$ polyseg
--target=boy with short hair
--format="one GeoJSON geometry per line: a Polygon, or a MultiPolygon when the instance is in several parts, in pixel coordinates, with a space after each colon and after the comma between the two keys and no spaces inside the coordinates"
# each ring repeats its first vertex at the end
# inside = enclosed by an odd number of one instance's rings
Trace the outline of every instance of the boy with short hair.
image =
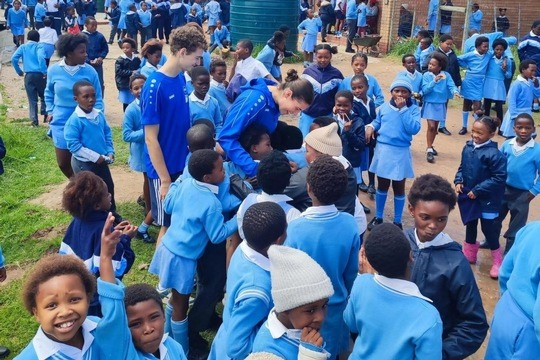
{"type": "Polygon", "coordinates": [[[410,246],[403,232],[395,225],[387,223],[374,228],[365,242],[361,250],[370,266],[376,271],[376,275],[366,274],[358,276],[354,283],[344,315],[345,322],[352,333],[358,334],[350,359],[381,358],[437,359],[442,359],[442,323],[437,309],[431,304],[431,300],[422,295],[416,285],[409,281],[410,246]],[[390,332],[380,337],[379,329],[385,329],[390,332]]]}
{"type": "Polygon", "coordinates": [[[342,351],[348,348],[348,333],[343,318],[343,312],[346,306],[347,299],[357,274],[358,266],[358,255],[360,244],[360,238],[354,217],[347,213],[338,211],[335,204],[345,190],[347,183],[347,172],[340,162],[327,155],[321,155],[309,166],[307,181],[308,192],[314,205],[302,213],[301,217],[291,222],[289,226],[287,239],[285,245],[304,251],[320,264],[331,279],[335,292],[329,301],[327,318],[321,330],[322,335],[326,341],[326,348],[334,359],[342,351]]]}
{"type": "Polygon", "coordinates": [[[47,67],[49,66],[50,59],[54,53],[55,49],[55,45],[58,40],[58,36],[56,30],[51,27],[53,23],[52,19],[49,17],[45,17],[43,21],[44,27],[38,30],[40,37],[39,43],[42,45],[45,53],[45,59],[47,67]]]}
{"type": "Polygon", "coordinates": [[[43,6],[44,0],[37,0],[36,7],[35,5],[34,20],[34,25],[36,30],[38,30],[44,27],[44,23],[43,22],[46,15],[46,10],[44,4],[43,6]]]}
{"type": "Polygon", "coordinates": [[[329,299],[334,293],[332,282],[321,266],[305,252],[285,246],[273,245],[268,250],[268,257],[270,261],[271,289],[274,307],[270,312],[267,320],[261,327],[255,338],[253,345],[253,352],[265,352],[273,354],[285,359],[295,359],[305,357],[310,359],[317,360],[327,359],[330,354],[324,349],[328,341],[320,335],[326,316],[326,309],[329,299]]]}
{"type": "Polygon", "coordinates": [[[414,182],[408,195],[409,204],[408,208],[416,227],[404,231],[412,250],[413,260],[411,271],[411,281],[417,284],[421,293],[432,300],[434,305],[440,313],[443,325],[442,340],[442,354],[444,359],[463,359],[477,351],[487,334],[488,326],[482,302],[475,278],[459,244],[454,241],[443,231],[447,224],[449,213],[456,205],[456,194],[449,182],[437,175],[429,174],[418,177],[414,182]]]}
{"type": "Polygon", "coordinates": [[[210,64],[210,76],[211,74],[210,87],[208,93],[217,100],[219,105],[222,117],[224,120],[230,106],[232,105],[228,99],[226,93],[226,88],[228,85],[226,78],[227,66],[224,60],[218,59],[213,59],[210,64]]]}
{"type": "Polygon", "coordinates": [[[210,75],[207,69],[202,66],[198,66],[193,68],[190,75],[193,83],[194,90],[189,96],[190,118],[191,123],[193,126],[194,121],[202,118],[211,120],[214,125],[216,135],[220,132],[223,124],[223,120],[218,102],[218,101],[209,94],[210,82],[210,75]]]}
{"type": "Polygon", "coordinates": [[[188,94],[185,89],[186,84],[183,72],[188,71],[200,61],[203,51],[206,47],[206,40],[199,30],[192,27],[182,27],[172,31],[170,38],[170,48],[172,54],[161,68],[150,75],[145,84],[141,97],[142,123],[144,127],[146,144],[145,151],[146,163],[148,176],[151,182],[150,190],[153,217],[158,225],[162,226],[158,239],[158,244],[170,224],[170,216],[164,213],[162,203],[172,182],[180,176],[185,166],[186,158],[189,152],[185,140],[186,134],[190,126],[189,115],[188,94]]]}
{"type": "Polygon", "coordinates": [[[213,360],[230,359],[243,359],[251,352],[254,339],[258,330],[267,317],[273,305],[271,294],[270,270],[267,250],[273,244],[281,245],[285,239],[287,223],[284,211],[279,205],[273,202],[260,202],[249,207],[245,213],[244,225],[246,241],[242,242],[238,249],[233,255],[228,271],[227,291],[228,297],[223,313],[223,323],[217,333],[213,343],[209,359],[213,360]]]}
{"type": "Polygon", "coordinates": [[[46,84],[47,67],[45,59],[45,53],[42,46],[38,43],[40,38],[39,32],[35,30],[30,30],[27,35],[28,43],[20,45],[12,56],[11,61],[16,73],[20,76],[24,76],[24,82],[29,104],[29,117],[33,126],[38,126],[38,96],[41,101],[40,114],[44,116],[45,121],[47,114],[45,110],[44,92],[46,84]],[[22,57],[24,72],[19,68],[19,61],[22,57]]]}
{"type": "Polygon", "coordinates": [[[111,0],[109,10],[106,14],[109,16],[109,21],[111,25],[111,30],[108,44],[113,44],[115,36],[116,36],[118,40],[120,40],[120,36],[121,30],[118,29],[118,26],[121,14],[121,10],[119,9],[118,4],[116,0],[111,0]]]}
{"type": "Polygon", "coordinates": [[[103,62],[109,51],[107,40],[105,38],[97,29],[98,24],[95,18],[91,16],[87,16],[85,22],[86,30],[82,31],[88,36],[87,54],[87,58],[86,62],[92,66],[96,70],[102,89],[102,94],[104,94],[105,85],[103,75],[103,62]]]}
{"type": "Polygon", "coordinates": [[[234,60],[232,65],[232,69],[229,80],[232,84],[234,76],[242,76],[245,80],[246,83],[255,78],[267,78],[273,80],[275,80],[266,68],[260,61],[253,58],[252,54],[254,46],[251,40],[247,39],[242,39],[237,43],[236,50],[234,54],[234,60]]]}
{"type": "MultiPolygon", "coordinates": [[[[453,50],[453,46],[454,44],[452,36],[448,34],[444,34],[440,36],[439,43],[439,47],[434,51],[441,53],[445,55],[447,60],[447,64],[445,70],[447,72],[451,75],[453,81],[456,87],[461,87],[462,82],[458,60],[456,53],[453,50]]],[[[438,132],[447,135],[452,135],[446,127],[446,120],[439,121],[439,125],[438,132]]]]}

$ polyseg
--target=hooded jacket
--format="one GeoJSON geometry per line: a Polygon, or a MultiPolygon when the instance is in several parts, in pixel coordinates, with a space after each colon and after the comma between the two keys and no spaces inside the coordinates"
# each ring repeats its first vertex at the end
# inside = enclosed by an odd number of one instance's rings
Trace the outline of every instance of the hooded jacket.
{"type": "Polygon", "coordinates": [[[308,80],[312,85],[314,90],[315,96],[311,105],[302,112],[312,117],[327,116],[331,113],[335,103],[334,98],[344,77],[338,69],[330,65],[324,68],[320,68],[315,64],[305,69],[302,78],[308,80]]]}

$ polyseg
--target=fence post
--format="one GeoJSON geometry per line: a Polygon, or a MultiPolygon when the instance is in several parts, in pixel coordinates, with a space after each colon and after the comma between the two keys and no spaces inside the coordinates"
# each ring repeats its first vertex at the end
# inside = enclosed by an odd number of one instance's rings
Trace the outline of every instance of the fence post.
{"type": "Polygon", "coordinates": [[[499,31],[498,30],[497,18],[496,13],[496,7],[497,6],[493,5],[493,12],[494,28],[495,32],[499,31]]]}
{"type": "Polygon", "coordinates": [[[465,42],[469,35],[468,36],[469,28],[469,15],[472,4],[472,0],[467,0],[467,7],[465,11],[465,21],[463,31],[462,44],[461,48],[464,53],[465,51],[465,42]]]}
{"type": "Polygon", "coordinates": [[[416,17],[416,8],[413,12],[413,17],[411,27],[411,38],[415,37],[414,36],[414,32],[416,17]]]}
{"type": "Polygon", "coordinates": [[[521,4],[518,4],[518,38],[517,36],[518,42],[521,38],[521,4]]]}

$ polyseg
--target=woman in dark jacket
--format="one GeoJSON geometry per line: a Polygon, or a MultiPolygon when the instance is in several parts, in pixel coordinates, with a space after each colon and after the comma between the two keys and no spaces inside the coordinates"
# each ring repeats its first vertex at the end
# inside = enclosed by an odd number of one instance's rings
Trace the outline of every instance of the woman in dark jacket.
{"type": "Polygon", "coordinates": [[[331,26],[335,23],[335,14],[331,2],[324,0],[321,4],[319,10],[319,16],[321,19],[322,23],[321,36],[322,42],[326,42],[326,35],[330,30],[331,26]]]}

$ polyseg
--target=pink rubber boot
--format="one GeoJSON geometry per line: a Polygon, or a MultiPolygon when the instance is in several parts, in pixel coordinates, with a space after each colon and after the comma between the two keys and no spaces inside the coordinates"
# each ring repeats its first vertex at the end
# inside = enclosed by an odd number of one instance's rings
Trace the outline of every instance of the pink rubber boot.
{"type": "Polygon", "coordinates": [[[499,248],[499,249],[491,251],[492,257],[492,266],[490,270],[490,277],[493,279],[498,279],[499,273],[499,269],[502,263],[503,259],[501,248],[499,248]]]}
{"type": "Polygon", "coordinates": [[[470,264],[476,264],[477,260],[477,255],[480,245],[477,241],[475,244],[464,243],[463,246],[463,252],[465,256],[470,264]]]}

